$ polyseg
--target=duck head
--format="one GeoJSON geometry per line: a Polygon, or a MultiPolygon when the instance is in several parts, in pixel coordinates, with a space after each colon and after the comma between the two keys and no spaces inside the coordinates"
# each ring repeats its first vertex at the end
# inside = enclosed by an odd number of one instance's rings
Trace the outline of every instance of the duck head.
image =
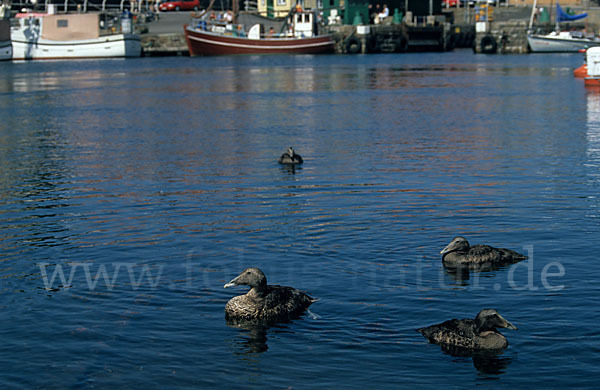
{"type": "Polygon", "coordinates": [[[480,331],[493,330],[497,328],[506,328],[510,329],[517,330],[517,327],[512,324],[505,319],[494,309],[482,309],[478,314],[475,319],[475,321],[480,331]]]}
{"type": "Polygon", "coordinates": [[[263,287],[267,285],[267,280],[265,275],[260,269],[251,267],[246,269],[239,275],[228,283],[223,286],[226,288],[241,285],[246,285],[252,288],[257,287],[263,287]]]}
{"type": "Polygon", "coordinates": [[[294,149],[291,147],[289,147],[287,151],[287,154],[292,158],[294,157],[295,153],[294,149]]]}
{"type": "Polygon", "coordinates": [[[444,247],[440,253],[440,254],[444,255],[448,253],[457,251],[462,252],[468,252],[470,246],[468,242],[465,237],[459,236],[453,239],[445,248],[444,247]]]}

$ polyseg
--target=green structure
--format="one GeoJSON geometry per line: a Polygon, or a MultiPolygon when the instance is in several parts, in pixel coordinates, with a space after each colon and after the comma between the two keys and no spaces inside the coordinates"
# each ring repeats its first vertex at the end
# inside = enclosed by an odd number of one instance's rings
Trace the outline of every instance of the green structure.
{"type": "Polygon", "coordinates": [[[343,17],[343,24],[369,24],[369,11],[368,7],[369,3],[363,0],[345,0],[345,11],[343,17]],[[357,22],[360,20],[360,23],[357,22]]]}
{"type": "Polygon", "coordinates": [[[323,16],[326,21],[331,14],[331,10],[336,8],[338,16],[342,16],[343,13],[341,8],[344,6],[344,0],[323,0],[322,2],[322,6],[323,16]]]}
{"type": "Polygon", "coordinates": [[[393,24],[401,24],[403,16],[401,12],[399,12],[397,8],[395,10],[394,8],[393,20],[393,24]]]}
{"type": "Polygon", "coordinates": [[[322,8],[323,16],[326,20],[331,14],[331,9],[336,9],[338,14],[341,18],[342,24],[350,25],[365,24],[369,23],[368,1],[362,0],[323,0],[322,8]]]}

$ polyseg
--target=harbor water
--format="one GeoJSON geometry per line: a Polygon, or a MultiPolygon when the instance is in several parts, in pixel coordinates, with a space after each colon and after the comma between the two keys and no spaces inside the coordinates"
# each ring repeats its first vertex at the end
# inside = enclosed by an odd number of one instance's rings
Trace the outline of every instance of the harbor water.
{"type": "Polygon", "coordinates": [[[410,388],[467,387],[534,388],[595,387],[600,374],[598,239],[600,235],[600,92],[588,89],[571,72],[583,62],[582,55],[485,56],[460,49],[450,53],[421,53],[357,56],[262,56],[199,58],[180,57],[56,62],[0,63],[0,387],[7,388],[191,388],[410,388]],[[237,327],[226,324],[223,305],[245,288],[223,289],[223,285],[249,266],[261,267],[271,284],[294,286],[318,299],[300,319],[267,327],[237,327]],[[500,329],[510,343],[504,352],[486,355],[453,353],[429,342],[414,329],[454,318],[473,318],[482,308],[495,308],[519,330],[500,329]],[[471,242],[509,248],[530,255],[528,260],[508,267],[459,275],[443,268],[439,251],[459,234],[471,242]],[[276,159],[290,145],[305,159],[302,167],[280,167],[276,159]]]}

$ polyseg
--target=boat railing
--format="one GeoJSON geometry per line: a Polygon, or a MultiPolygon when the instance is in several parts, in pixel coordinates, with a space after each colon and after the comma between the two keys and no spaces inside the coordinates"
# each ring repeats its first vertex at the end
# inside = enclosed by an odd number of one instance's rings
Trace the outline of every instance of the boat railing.
{"type": "Polygon", "coordinates": [[[254,39],[260,38],[261,39],[267,39],[288,38],[293,37],[292,33],[287,34],[283,33],[275,33],[274,31],[268,32],[260,31],[259,35],[251,31],[247,30],[243,24],[228,23],[228,22],[207,19],[203,17],[193,17],[190,27],[194,29],[213,33],[217,34],[224,35],[254,39]]]}
{"type": "Polygon", "coordinates": [[[154,11],[155,3],[145,0],[141,2],[137,1],[123,0],[98,0],[94,1],[86,0],[81,1],[73,0],[49,0],[39,1],[35,5],[29,0],[13,0],[10,8],[14,11],[19,11],[23,9],[29,9],[36,12],[47,12],[51,6],[55,8],[56,12],[61,13],[67,13],[71,11],[87,12],[91,11],[110,12],[121,12],[128,10],[135,13],[142,13],[148,11],[154,11]]]}
{"type": "Polygon", "coordinates": [[[244,0],[243,5],[244,3],[244,10],[247,11],[258,11],[258,0],[244,0]]]}
{"type": "Polygon", "coordinates": [[[203,17],[194,17],[192,20],[192,27],[199,30],[211,32],[224,35],[228,35],[245,37],[246,33],[244,29],[244,25],[238,24],[229,23],[225,21],[215,20],[207,20],[203,17]]]}

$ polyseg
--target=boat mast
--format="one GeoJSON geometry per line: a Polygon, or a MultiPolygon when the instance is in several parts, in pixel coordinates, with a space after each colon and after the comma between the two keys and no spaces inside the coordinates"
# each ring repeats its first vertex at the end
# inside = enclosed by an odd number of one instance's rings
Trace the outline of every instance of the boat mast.
{"type": "Polygon", "coordinates": [[[239,0],[232,0],[232,4],[233,20],[234,23],[237,23],[237,19],[239,11],[239,0]]]}
{"type": "Polygon", "coordinates": [[[530,18],[529,26],[529,30],[533,29],[532,28],[534,16],[537,8],[537,0],[534,0],[533,6],[530,18]]]}

